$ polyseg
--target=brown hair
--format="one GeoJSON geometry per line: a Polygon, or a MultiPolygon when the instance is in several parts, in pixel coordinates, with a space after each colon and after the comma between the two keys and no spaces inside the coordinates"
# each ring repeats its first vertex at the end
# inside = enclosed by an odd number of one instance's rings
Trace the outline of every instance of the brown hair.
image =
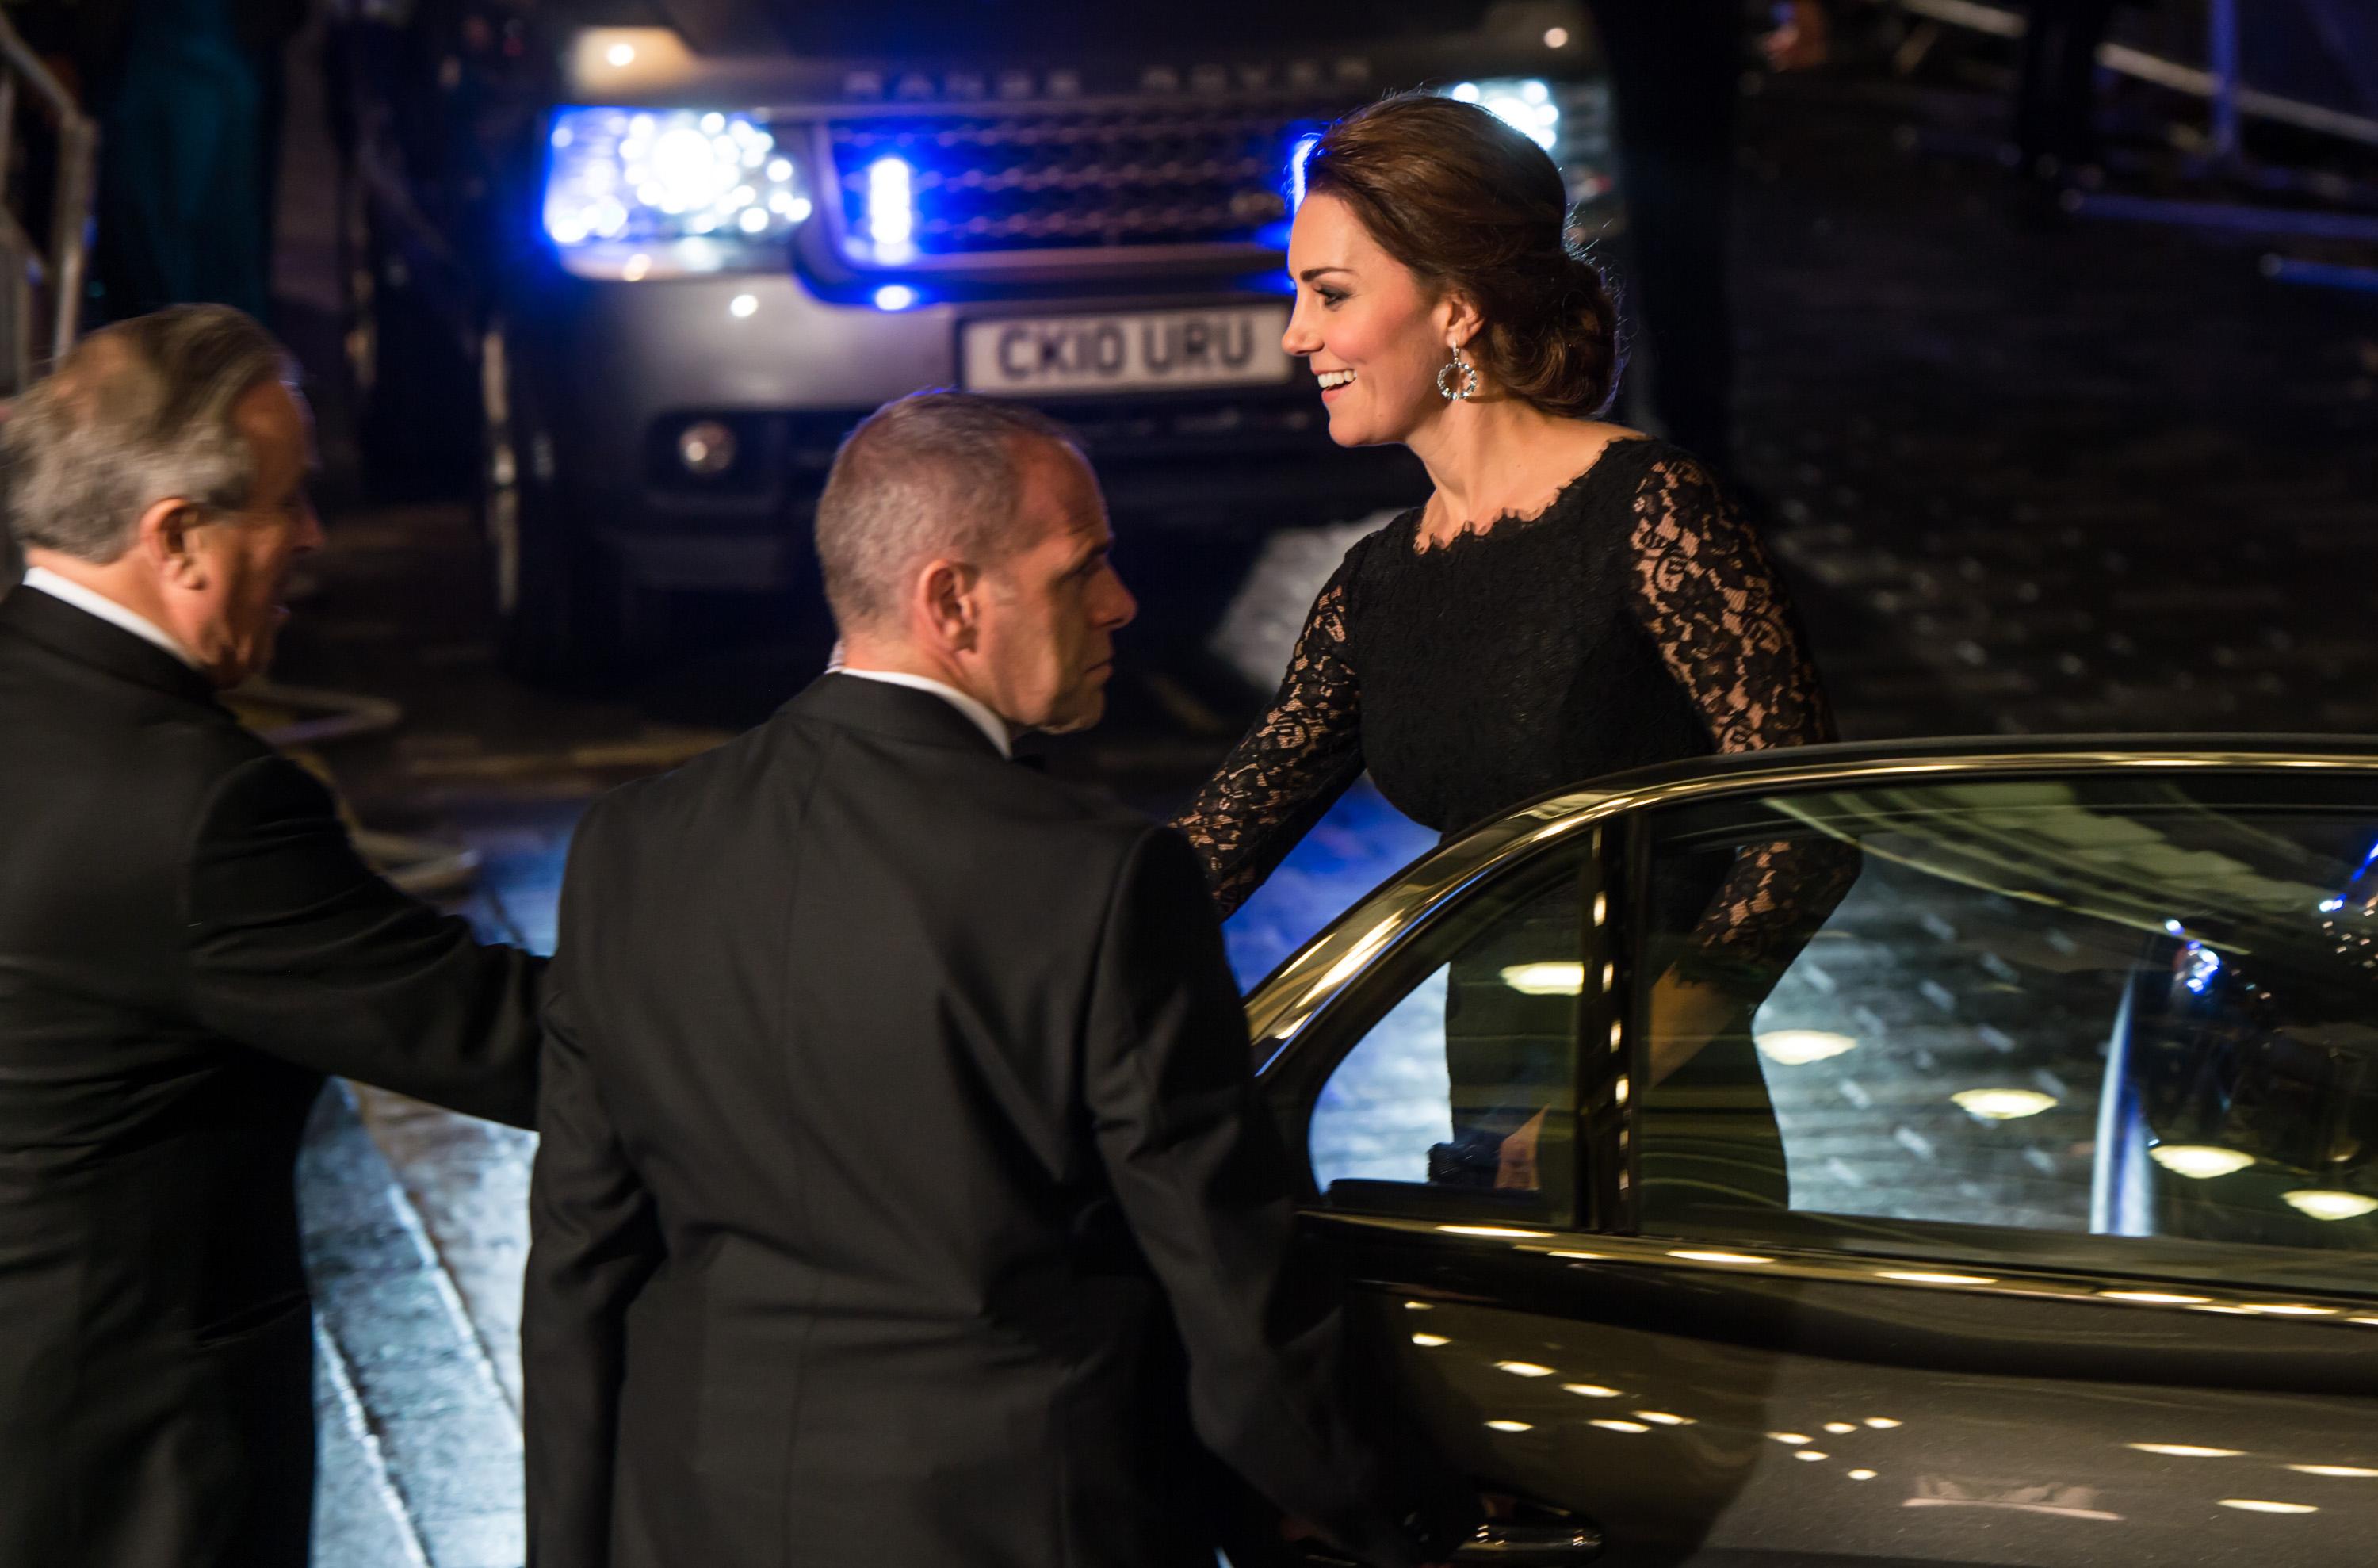
{"type": "Polygon", "coordinates": [[[1322,135],[1303,163],[1304,189],[1344,199],[1379,246],[1434,291],[1458,290],[1476,304],[1484,323],[1469,350],[1493,383],[1546,412],[1581,417],[1596,416],[1609,404],[1619,368],[1615,308],[1602,274],[1567,238],[1568,207],[1564,178],[1553,159],[1529,138],[1478,104],[1412,91],[1386,98],[1339,119],[1322,135]]]}

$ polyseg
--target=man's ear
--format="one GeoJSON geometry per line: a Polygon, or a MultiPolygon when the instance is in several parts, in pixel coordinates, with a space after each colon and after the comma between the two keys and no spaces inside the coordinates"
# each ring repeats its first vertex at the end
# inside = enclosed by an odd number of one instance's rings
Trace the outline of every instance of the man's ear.
{"type": "Polygon", "coordinates": [[[183,499],[172,498],[154,502],[143,513],[137,525],[133,549],[156,567],[162,581],[171,586],[195,589],[206,586],[207,568],[195,549],[194,533],[200,518],[198,509],[183,499]]]}
{"type": "Polygon", "coordinates": [[[974,594],[978,575],[972,567],[948,559],[936,559],[922,566],[915,580],[914,611],[929,645],[946,654],[975,649],[979,633],[974,594]]]}

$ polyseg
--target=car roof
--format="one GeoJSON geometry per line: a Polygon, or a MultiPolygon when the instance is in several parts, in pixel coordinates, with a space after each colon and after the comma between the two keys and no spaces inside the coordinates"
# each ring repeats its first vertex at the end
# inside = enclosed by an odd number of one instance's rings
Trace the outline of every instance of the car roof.
{"type": "Polygon", "coordinates": [[[1775,777],[1832,774],[1846,765],[1905,762],[1971,766],[1988,771],[2012,765],[2136,766],[2145,758],[2176,766],[2288,766],[2300,758],[2378,767],[2378,736],[2228,732],[2162,732],[1892,739],[1786,747],[1703,756],[1632,770],[1555,794],[1623,792],[1683,778],[1775,777]]]}

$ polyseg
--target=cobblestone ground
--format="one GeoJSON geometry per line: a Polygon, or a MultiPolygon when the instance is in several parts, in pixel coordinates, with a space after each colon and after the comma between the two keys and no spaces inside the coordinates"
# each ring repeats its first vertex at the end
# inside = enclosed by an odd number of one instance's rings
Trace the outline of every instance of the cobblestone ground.
{"type": "Polygon", "coordinates": [[[2016,224],[2008,194],[1988,168],[1899,151],[1909,126],[1988,127],[1994,104],[1880,83],[1783,81],[1750,104],[1751,172],[1743,188],[1741,297],[1746,471],[1796,519],[1780,551],[1805,580],[1812,629],[1852,738],[1962,731],[2378,730],[2378,645],[2370,635],[2378,560],[2378,302],[2263,281],[2257,247],[2178,229],[2101,222],[2043,233],[2016,224]]]}
{"type": "MultiPolygon", "coordinates": [[[[1746,474],[1790,521],[1777,539],[1850,736],[2109,730],[2378,730],[2370,624],[2378,529],[2378,314],[2366,300],[2264,283],[2253,250],[2181,232],[2104,224],[2041,234],[2017,226],[1992,169],[1904,151],[1906,127],[1986,131],[1994,110],[1979,101],[1868,77],[1781,83],[1749,104],[1740,242],[1746,474]]],[[[321,1562],[506,1568],[520,1562],[516,1339],[528,1140],[362,1091],[325,1104],[305,1172],[311,1256],[323,1307],[321,1562]]],[[[354,513],[336,518],[320,595],[292,627],[286,678],[386,694],[407,705],[406,729],[330,759],[366,821],[466,840],[482,857],[482,883],[464,907],[488,935],[549,947],[561,855],[579,809],[601,787],[678,761],[763,715],[816,668],[822,646],[777,646],[665,672],[602,699],[554,700],[495,674],[474,537],[455,508],[354,513]]],[[[1352,793],[1228,930],[1233,964],[1250,981],[1430,839],[1364,788],[1352,793]]],[[[1164,669],[1127,681],[1116,722],[1057,759],[1158,810],[1178,803],[1240,720],[1164,669]]],[[[1267,682],[1311,595],[1351,536],[1343,524],[1274,538],[1219,633],[1223,658],[1267,682]]],[[[1441,1078],[1441,1004],[1419,998],[1372,1089],[1381,1104],[1441,1078]]],[[[1849,909],[1814,969],[1846,975],[1893,939],[1889,908],[1849,909]]],[[[1350,1175],[1441,1134],[1430,1118],[1350,1131],[1328,1153],[1350,1175]]],[[[1827,1146],[1821,1165],[1845,1192],[1919,1152],[1899,1138],[1891,1148],[1827,1146]]],[[[2041,1127],[2038,1159],[2017,1156],[2060,1213],[2071,1208],[2062,1128],[2041,1127]]],[[[1997,1052],[1978,1012],[1957,1047],[1997,1052]]],[[[1806,975],[1781,1003],[1822,1011],[1806,975]]],[[[1893,1124],[1938,1141],[1912,1111],[1893,1124]]]]}

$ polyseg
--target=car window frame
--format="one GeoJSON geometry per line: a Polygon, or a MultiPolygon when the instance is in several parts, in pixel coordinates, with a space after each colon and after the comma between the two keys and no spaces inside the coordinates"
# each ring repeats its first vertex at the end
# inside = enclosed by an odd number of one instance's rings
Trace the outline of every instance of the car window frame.
{"type": "MultiPolygon", "coordinates": [[[[1499,858],[1409,911],[1399,929],[1361,958],[1320,1004],[1282,1036],[1257,1036],[1266,1090],[1291,1150],[1302,1204],[1322,1213],[1411,1220],[1502,1222],[1548,1230],[1591,1229],[1593,1215],[1610,1212],[1602,1193],[1619,1178],[1603,1150],[1619,1147],[1621,1094],[1612,1084],[1627,1070],[1623,1054],[1585,1049],[1585,1041],[1609,1038],[1612,1017],[1624,1013],[1625,977],[1614,971],[1605,985],[1591,983],[1607,954],[1599,937],[1617,909],[1615,850],[1618,839],[1597,822],[1574,834],[1547,835],[1516,853],[1499,858]],[[1573,853],[1579,858],[1574,871],[1579,959],[1589,981],[1580,990],[1570,1039],[1569,1103],[1565,1110],[1576,1155],[1568,1186],[1533,1204],[1478,1202],[1479,1189],[1411,1186],[1408,1201],[1358,1208],[1329,1202],[1312,1166],[1312,1124],[1323,1089],[1378,1023],[1483,927],[1482,906],[1490,900],[1532,898],[1561,880],[1545,863],[1573,853]],[[1447,936],[1447,923],[1464,923],[1460,935],[1447,936]]],[[[1357,905],[1339,923],[1365,920],[1375,899],[1357,905]]],[[[1258,994],[1291,973],[1294,957],[1256,990],[1258,994]]]]}

